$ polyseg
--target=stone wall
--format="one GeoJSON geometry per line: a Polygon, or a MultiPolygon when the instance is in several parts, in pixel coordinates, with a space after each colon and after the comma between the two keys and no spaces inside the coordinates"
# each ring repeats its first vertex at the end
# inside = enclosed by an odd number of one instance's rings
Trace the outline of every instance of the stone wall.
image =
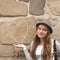
{"type": "Polygon", "coordinates": [[[1,0],[0,1],[0,60],[26,60],[24,53],[21,49],[14,47],[13,44],[22,43],[24,43],[27,47],[28,49],[28,45],[29,47],[31,41],[34,39],[35,33],[35,25],[37,20],[40,19],[46,19],[50,21],[52,25],[53,30],[53,34],[52,34],[51,38],[53,38],[59,41],[60,41],[60,6],[59,8],[60,4],[59,5],[60,1],[60,0],[56,1],[57,0],[46,0],[48,1],[42,0],[32,0],[34,1],[30,0],[3,0],[5,1],[1,0]],[[19,52],[19,56],[15,56],[15,55],[18,50],[19,52]]]}

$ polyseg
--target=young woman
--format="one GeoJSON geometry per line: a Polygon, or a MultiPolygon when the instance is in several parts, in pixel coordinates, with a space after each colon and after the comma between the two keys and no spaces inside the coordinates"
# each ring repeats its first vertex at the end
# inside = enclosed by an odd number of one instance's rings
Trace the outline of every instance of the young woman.
{"type": "MultiPolygon", "coordinates": [[[[24,44],[21,44],[13,45],[20,48],[23,48],[25,55],[27,60],[55,60],[55,55],[53,54],[54,52],[54,47],[53,49],[54,44],[54,39],[52,39],[50,38],[50,34],[52,34],[53,30],[52,30],[50,22],[49,22],[45,20],[41,21],[38,21],[36,25],[36,34],[35,38],[31,43],[30,53],[29,54],[28,50],[24,44]]],[[[57,41],[55,41],[56,43],[56,48],[59,53],[60,53],[60,43],[57,41]]]]}

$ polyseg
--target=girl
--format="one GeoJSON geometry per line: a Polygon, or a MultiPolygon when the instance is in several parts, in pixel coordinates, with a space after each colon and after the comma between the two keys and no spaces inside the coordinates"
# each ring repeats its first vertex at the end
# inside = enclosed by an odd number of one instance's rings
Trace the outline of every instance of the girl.
{"type": "MultiPolygon", "coordinates": [[[[49,22],[45,20],[41,21],[38,21],[36,25],[36,34],[35,38],[31,43],[30,54],[28,51],[25,45],[23,44],[21,44],[13,45],[20,48],[23,48],[23,50],[25,54],[27,60],[55,60],[56,59],[56,55],[52,53],[54,53],[54,49],[53,45],[54,47],[54,39],[52,39],[50,38],[50,34],[52,34],[53,30],[52,30],[50,22],[49,22]]],[[[57,52],[59,52],[60,54],[60,43],[57,41],[55,41],[56,42],[56,46],[57,52]]]]}

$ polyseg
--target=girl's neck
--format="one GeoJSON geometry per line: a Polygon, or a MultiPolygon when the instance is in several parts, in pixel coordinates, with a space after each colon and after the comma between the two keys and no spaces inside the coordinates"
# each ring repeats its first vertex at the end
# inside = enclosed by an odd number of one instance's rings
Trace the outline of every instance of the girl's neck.
{"type": "Polygon", "coordinates": [[[44,39],[40,39],[40,45],[44,45],[44,39]]]}

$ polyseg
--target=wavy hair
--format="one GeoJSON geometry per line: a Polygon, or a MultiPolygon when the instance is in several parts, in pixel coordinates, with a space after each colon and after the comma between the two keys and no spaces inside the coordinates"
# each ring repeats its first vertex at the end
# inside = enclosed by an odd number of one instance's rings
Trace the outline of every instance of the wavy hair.
{"type": "MultiPolygon", "coordinates": [[[[43,51],[42,58],[43,56],[43,60],[50,60],[51,58],[51,46],[52,48],[50,36],[50,32],[48,31],[47,35],[44,41],[43,51]]],[[[35,52],[37,47],[40,43],[40,38],[36,35],[33,42],[32,49],[30,52],[30,54],[33,59],[33,60],[37,60],[36,57],[35,52]]],[[[37,28],[38,30],[38,27],[37,28]]]]}

